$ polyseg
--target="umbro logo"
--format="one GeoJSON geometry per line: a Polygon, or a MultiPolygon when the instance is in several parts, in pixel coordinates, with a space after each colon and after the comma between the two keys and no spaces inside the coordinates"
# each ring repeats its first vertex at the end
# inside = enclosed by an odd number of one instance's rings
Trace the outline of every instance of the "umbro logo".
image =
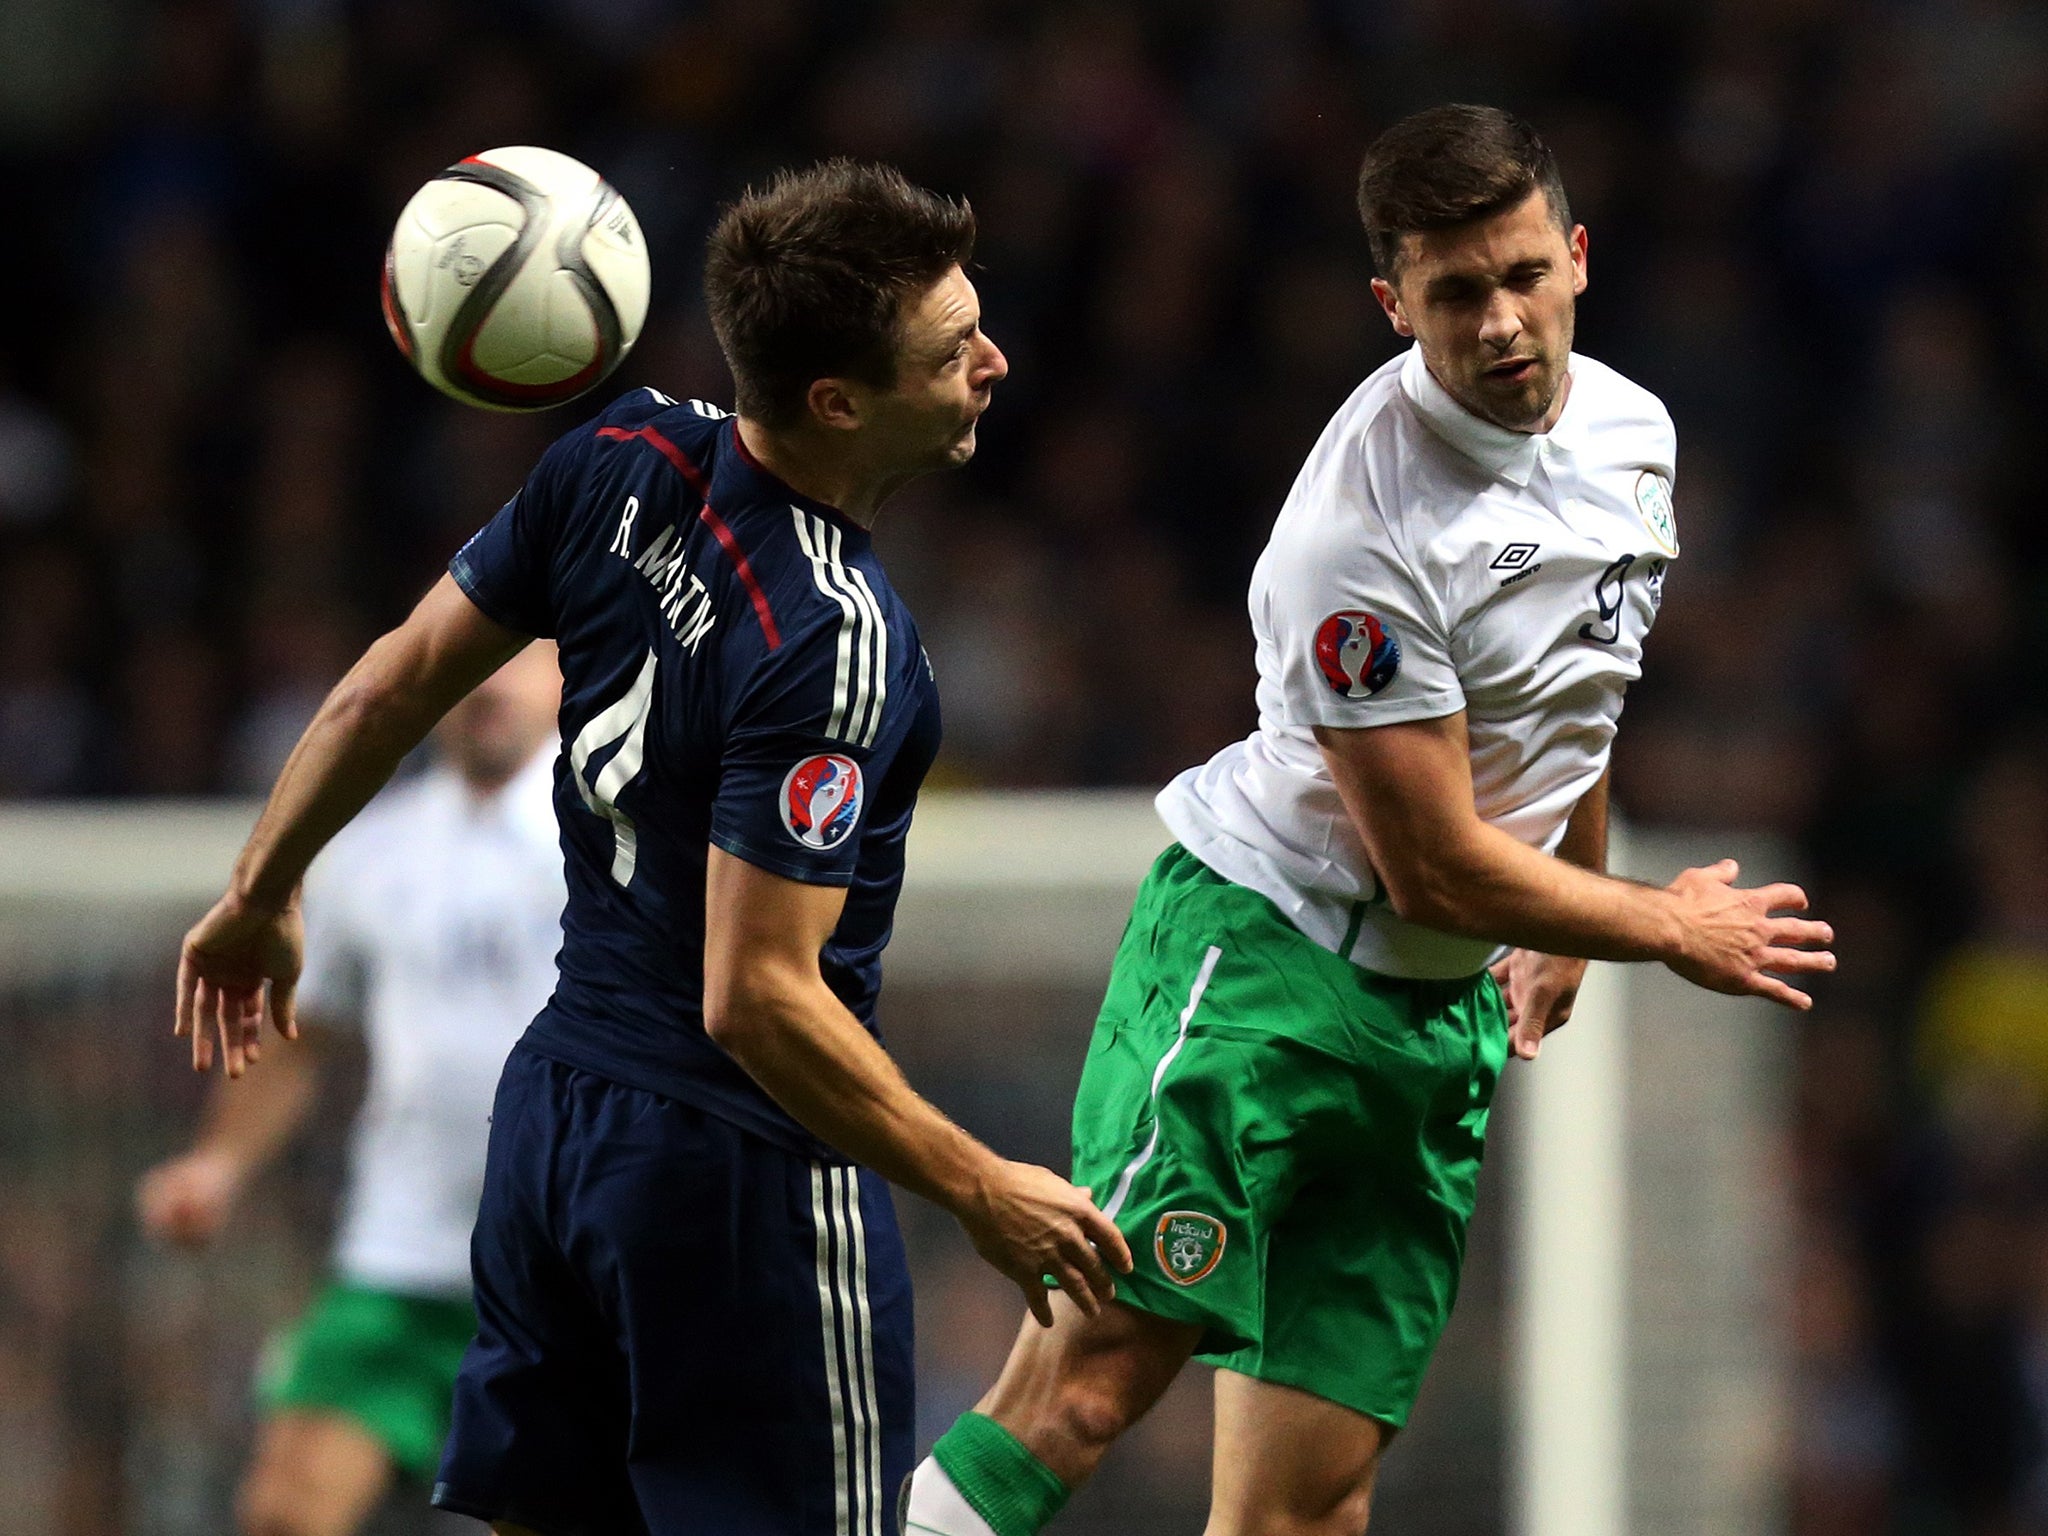
{"type": "Polygon", "coordinates": [[[1502,549],[1490,563],[1489,569],[1500,571],[1519,571],[1528,565],[1540,548],[1539,544],[1527,542],[1514,542],[1502,549]]]}

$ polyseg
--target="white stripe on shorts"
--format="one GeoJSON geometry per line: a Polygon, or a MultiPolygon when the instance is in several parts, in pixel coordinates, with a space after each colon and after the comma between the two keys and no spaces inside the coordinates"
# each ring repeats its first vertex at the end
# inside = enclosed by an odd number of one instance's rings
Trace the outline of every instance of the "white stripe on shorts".
{"type": "Polygon", "coordinates": [[[1184,1046],[1189,1025],[1197,1009],[1221,954],[1220,946],[1208,947],[1193,984],[1188,1002],[1180,1017],[1176,1041],[1157,1064],[1151,1081],[1151,1101],[1155,1124],[1146,1145],[1121,1173],[1110,1200],[1102,1208],[1102,1214],[1113,1221],[1122,1209],[1137,1174],[1153,1157],[1157,1149],[1161,1131],[1157,1111],[1160,1087],[1167,1069],[1184,1046]]]}
{"type": "Polygon", "coordinates": [[[834,1457],[835,1531],[841,1536],[882,1536],[881,1466],[879,1420],[873,1370],[872,1315],[867,1295],[865,1234],[859,1211],[858,1170],[814,1163],[811,1174],[823,1355],[834,1457]]]}

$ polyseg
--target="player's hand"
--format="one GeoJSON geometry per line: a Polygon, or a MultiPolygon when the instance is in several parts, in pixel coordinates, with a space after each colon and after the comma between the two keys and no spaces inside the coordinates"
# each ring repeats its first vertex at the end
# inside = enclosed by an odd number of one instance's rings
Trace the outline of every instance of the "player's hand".
{"type": "Polygon", "coordinates": [[[1586,960],[1552,955],[1525,949],[1515,949],[1490,969],[1502,990],[1509,1018],[1509,1039],[1515,1057],[1534,1061],[1547,1034],[1561,1027],[1570,1019],[1587,966],[1586,960]]]}
{"type": "Polygon", "coordinates": [[[175,1035],[192,1039],[193,1068],[201,1073],[211,1068],[216,1034],[227,1076],[237,1078],[260,1053],[261,1030],[266,1011],[280,1035],[296,1040],[295,989],[302,965],[303,926],[296,897],[280,912],[248,906],[230,892],[190,930],[183,941],[177,982],[175,1035]]]}
{"type": "Polygon", "coordinates": [[[1828,923],[1780,913],[1804,913],[1810,904],[1802,888],[1785,882],[1747,890],[1732,885],[1740,870],[1735,860],[1725,859],[1713,865],[1684,871],[1666,889],[1677,900],[1684,931],[1680,952],[1666,962],[1674,972],[1702,987],[1728,994],[1758,996],[1801,1010],[1812,1007],[1811,997],[1771,972],[1802,976],[1834,971],[1835,955],[1825,947],[1835,937],[1828,923]]]}
{"type": "Polygon", "coordinates": [[[1054,1322],[1045,1279],[1050,1276],[1087,1316],[1095,1316],[1116,1293],[1110,1268],[1126,1273],[1133,1267],[1128,1245],[1114,1224],[1095,1206],[1088,1193],[1047,1168],[999,1159],[977,1194],[956,1213],[982,1258],[1021,1287],[1032,1315],[1046,1328],[1054,1322]]]}
{"type": "Polygon", "coordinates": [[[211,1242],[223,1228],[244,1186],[248,1170],[239,1160],[224,1152],[199,1150],[167,1160],[144,1173],[136,1188],[137,1214],[146,1232],[152,1237],[184,1247],[198,1248],[211,1242]]]}

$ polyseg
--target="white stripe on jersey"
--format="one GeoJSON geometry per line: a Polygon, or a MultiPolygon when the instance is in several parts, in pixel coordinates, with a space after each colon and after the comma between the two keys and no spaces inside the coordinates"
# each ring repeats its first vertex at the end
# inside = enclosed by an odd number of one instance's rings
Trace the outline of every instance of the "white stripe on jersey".
{"type": "Polygon", "coordinates": [[[833,707],[824,733],[863,747],[872,745],[878,733],[886,689],[887,631],[879,605],[861,572],[842,564],[840,532],[824,519],[791,506],[798,543],[812,565],[814,585],[840,608],[842,615],[835,669],[833,707]]]}
{"type": "Polygon", "coordinates": [[[701,417],[714,420],[725,419],[730,413],[715,405],[693,397],[687,402],[690,408],[701,417]]]}

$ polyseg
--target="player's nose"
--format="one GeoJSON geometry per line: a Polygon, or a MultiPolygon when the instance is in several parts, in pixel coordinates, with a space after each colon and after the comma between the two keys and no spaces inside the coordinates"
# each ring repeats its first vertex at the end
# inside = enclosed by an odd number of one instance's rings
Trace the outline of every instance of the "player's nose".
{"type": "Polygon", "coordinates": [[[1008,363],[1005,355],[992,339],[983,335],[982,340],[986,350],[978,377],[979,386],[985,388],[1001,381],[1008,374],[1008,363]]]}

